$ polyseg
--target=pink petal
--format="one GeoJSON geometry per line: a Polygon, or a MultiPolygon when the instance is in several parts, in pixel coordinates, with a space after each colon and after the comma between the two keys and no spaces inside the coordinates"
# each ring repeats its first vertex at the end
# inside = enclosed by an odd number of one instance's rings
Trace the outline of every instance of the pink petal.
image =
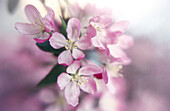
{"type": "Polygon", "coordinates": [[[62,65],[67,66],[71,64],[73,60],[71,53],[71,51],[70,50],[66,50],[62,52],[58,57],[58,63],[62,65]]]}
{"type": "Polygon", "coordinates": [[[106,47],[102,42],[101,38],[97,37],[93,37],[91,40],[92,43],[94,47],[97,47],[101,49],[105,49],[106,47]]]}
{"type": "Polygon", "coordinates": [[[89,77],[85,77],[87,78],[83,81],[85,82],[83,83],[80,85],[79,85],[82,90],[89,93],[94,94],[95,94],[96,90],[97,90],[96,86],[96,82],[91,78],[89,77]]]}
{"type": "Polygon", "coordinates": [[[102,79],[103,78],[101,73],[99,74],[94,74],[93,76],[97,78],[98,79],[102,79]]]}
{"type": "Polygon", "coordinates": [[[131,36],[125,35],[123,35],[119,37],[119,39],[118,46],[123,49],[126,49],[130,47],[134,44],[133,39],[131,36]]]}
{"type": "Polygon", "coordinates": [[[42,19],[42,21],[45,27],[45,31],[47,32],[51,32],[54,31],[54,23],[53,25],[52,21],[47,21],[46,19],[42,19]]]}
{"type": "Polygon", "coordinates": [[[96,16],[92,18],[89,20],[89,23],[93,22],[98,23],[100,22],[100,16],[96,16]]]}
{"type": "Polygon", "coordinates": [[[115,45],[108,45],[109,50],[111,55],[116,58],[123,58],[127,57],[126,53],[120,48],[115,45]]]}
{"type": "Polygon", "coordinates": [[[124,79],[120,77],[109,77],[109,81],[107,85],[106,85],[110,93],[116,95],[120,95],[125,94],[126,90],[126,87],[124,79]]]}
{"type": "Polygon", "coordinates": [[[108,83],[108,77],[106,68],[104,68],[104,70],[102,74],[103,79],[106,84],[108,83]]]}
{"type": "Polygon", "coordinates": [[[39,43],[42,43],[46,41],[50,38],[50,34],[46,32],[45,32],[42,34],[37,36],[41,36],[39,37],[34,38],[35,41],[39,43]]]}
{"type": "Polygon", "coordinates": [[[100,17],[100,24],[102,24],[106,27],[112,23],[112,19],[111,16],[107,15],[103,15],[101,16],[100,17]]]}
{"type": "Polygon", "coordinates": [[[25,13],[28,19],[31,23],[33,23],[38,20],[37,19],[41,20],[40,19],[42,18],[38,10],[32,5],[27,5],[25,8],[25,13]]]}
{"type": "Polygon", "coordinates": [[[90,24],[87,28],[87,33],[86,31],[87,36],[91,38],[96,36],[96,29],[91,25],[90,24]]]}
{"type": "Polygon", "coordinates": [[[39,43],[43,43],[49,39],[42,39],[34,38],[35,41],[39,43]]]}
{"type": "MultiPolygon", "coordinates": [[[[107,34],[104,39],[105,39],[105,43],[108,44],[115,44],[117,42],[119,35],[120,37],[122,33],[119,31],[113,32],[107,31],[107,34]]],[[[103,39],[103,41],[104,41],[104,40],[103,39]]]]}
{"type": "Polygon", "coordinates": [[[31,24],[25,23],[16,23],[15,25],[16,31],[17,29],[20,33],[25,34],[31,35],[38,34],[43,31],[38,27],[35,26],[31,24]]]}
{"type": "Polygon", "coordinates": [[[38,34],[36,38],[44,40],[47,39],[45,40],[49,39],[50,35],[50,34],[46,32],[42,33],[44,32],[40,33],[39,36],[38,34]]]}
{"type": "Polygon", "coordinates": [[[54,26],[55,14],[53,10],[51,8],[47,7],[47,14],[43,19],[42,21],[45,27],[45,30],[48,32],[52,32],[50,31],[54,30],[54,26]]]}
{"type": "Polygon", "coordinates": [[[80,39],[74,44],[77,44],[77,47],[82,50],[84,50],[90,47],[91,45],[91,39],[89,37],[85,36],[81,36],[80,39]]]}
{"type": "Polygon", "coordinates": [[[85,56],[85,54],[83,52],[76,48],[75,47],[72,51],[72,55],[75,59],[80,60],[84,58],[85,56]]]}
{"type": "Polygon", "coordinates": [[[104,27],[106,27],[112,23],[112,19],[111,16],[105,15],[101,15],[103,16],[98,16],[92,18],[92,20],[91,18],[89,22],[91,23],[92,22],[99,23],[100,25],[104,25],[104,27]]]}
{"type": "Polygon", "coordinates": [[[123,32],[127,30],[129,23],[128,21],[122,21],[118,22],[112,25],[110,29],[113,31],[119,31],[123,32]]]}
{"type": "Polygon", "coordinates": [[[55,19],[55,14],[53,10],[54,9],[49,8],[51,7],[46,7],[47,9],[47,15],[44,17],[49,20],[47,21],[54,21],[55,19]]]}
{"type": "Polygon", "coordinates": [[[67,85],[71,82],[71,78],[72,78],[69,74],[65,73],[62,73],[58,76],[57,83],[61,90],[62,90],[67,86],[69,86],[67,85]]]}
{"type": "Polygon", "coordinates": [[[57,32],[56,32],[54,33],[53,33],[51,38],[49,40],[50,44],[53,48],[58,49],[65,46],[67,44],[66,41],[65,37],[61,34],[57,32]]]}
{"type": "Polygon", "coordinates": [[[72,74],[76,74],[77,71],[80,67],[80,61],[75,60],[71,65],[67,67],[66,72],[72,74]]]}
{"type": "Polygon", "coordinates": [[[69,84],[65,89],[64,94],[68,104],[69,104],[75,107],[78,103],[79,99],[80,98],[78,98],[80,94],[80,90],[77,84],[75,83],[77,82],[70,82],[69,84]]]}
{"type": "Polygon", "coordinates": [[[103,72],[103,69],[100,67],[96,65],[88,64],[90,65],[82,66],[84,67],[80,68],[79,73],[81,75],[91,75],[101,73],[103,72]]]}
{"type": "Polygon", "coordinates": [[[67,37],[72,40],[75,41],[79,38],[80,34],[81,24],[80,26],[80,21],[76,18],[71,18],[68,22],[66,32],[67,30],[67,37]]]}

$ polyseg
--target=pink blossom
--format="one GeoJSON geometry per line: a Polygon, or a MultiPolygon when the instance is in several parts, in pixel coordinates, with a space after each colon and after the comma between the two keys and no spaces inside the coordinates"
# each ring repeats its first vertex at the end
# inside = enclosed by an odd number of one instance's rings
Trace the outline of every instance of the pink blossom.
{"type": "Polygon", "coordinates": [[[99,57],[100,61],[104,64],[103,66],[103,70],[104,70],[102,74],[102,78],[109,87],[111,87],[111,92],[112,90],[112,85],[114,88],[113,78],[118,77],[123,75],[119,72],[124,64],[125,65],[126,65],[130,63],[131,61],[127,56],[123,49],[126,49],[133,45],[133,40],[130,36],[126,35],[123,35],[119,37],[117,43],[112,45],[107,45],[107,48],[104,50],[96,50],[98,51],[98,55],[100,55],[99,57]]]}
{"type": "Polygon", "coordinates": [[[15,28],[21,33],[27,35],[35,35],[34,40],[40,43],[44,42],[49,39],[50,35],[54,30],[54,22],[55,16],[54,12],[51,8],[47,7],[47,14],[43,19],[39,11],[32,5],[27,5],[25,8],[25,13],[27,17],[30,22],[31,23],[18,23],[18,21],[15,25],[15,28]]]}
{"type": "Polygon", "coordinates": [[[113,44],[117,42],[117,37],[119,37],[122,33],[123,32],[127,29],[128,23],[127,21],[123,21],[115,23],[114,24],[111,17],[106,15],[101,15],[103,16],[98,16],[91,18],[89,22],[90,24],[87,28],[87,33],[86,31],[87,36],[91,37],[92,38],[91,40],[95,48],[96,47],[97,47],[101,49],[106,49],[107,45],[109,44],[113,44]]]}
{"type": "Polygon", "coordinates": [[[80,26],[80,21],[76,18],[72,18],[68,21],[67,30],[66,28],[68,40],[61,34],[56,32],[52,34],[52,36],[49,40],[52,47],[56,49],[58,49],[62,47],[64,47],[67,49],[61,53],[58,57],[58,63],[64,65],[70,65],[72,63],[73,59],[73,58],[79,60],[83,59],[85,56],[85,54],[80,50],[84,50],[88,48],[91,44],[90,38],[86,37],[88,36],[83,36],[79,38],[80,34],[81,24],[80,26]]]}
{"type": "Polygon", "coordinates": [[[61,73],[58,78],[57,83],[61,90],[65,89],[64,90],[64,94],[68,104],[72,104],[70,105],[75,106],[78,104],[78,98],[80,94],[80,89],[86,92],[93,94],[96,92],[96,84],[92,77],[92,75],[99,73],[102,73],[103,69],[98,66],[94,65],[87,65],[80,68],[80,61],[74,61],[66,70],[67,73],[61,73]]]}
{"type": "Polygon", "coordinates": [[[126,65],[130,63],[131,61],[127,56],[125,52],[124,53],[124,49],[127,49],[133,45],[133,40],[131,36],[125,35],[123,35],[118,38],[118,42],[115,44],[111,45],[107,45],[109,52],[109,54],[113,57],[117,59],[118,62],[119,60],[119,63],[126,65]]]}

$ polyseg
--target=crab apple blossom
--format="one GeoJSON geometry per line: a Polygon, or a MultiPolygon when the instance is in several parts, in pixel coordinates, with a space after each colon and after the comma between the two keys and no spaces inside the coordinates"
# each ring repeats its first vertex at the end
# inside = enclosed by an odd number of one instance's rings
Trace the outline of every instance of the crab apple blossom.
{"type": "Polygon", "coordinates": [[[81,26],[80,23],[80,21],[76,18],[72,18],[68,21],[67,30],[66,28],[68,40],[61,34],[57,32],[53,33],[51,38],[49,40],[50,44],[53,48],[58,49],[62,47],[64,47],[67,49],[61,53],[60,54],[58,57],[58,63],[66,66],[71,64],[73,60],[73,58],[77,60],[80,60],[84,58],[85,56],[85,54],[80,50],[84,50],[88,48],[91,44],[90,38],[89,38],[86,36],[81,36],[79,39],[81,26]]]}
{"type": "Polygon", "coordinates": [[[109,53],[112,57],[117,58],[117,62],[118,60],[120,64],[121,61],[121,64],[126,65],[130,63],[131,61],[127,56],[127,55],[124,51],[124,49],[127,49],[132,46],[134,42],[133,41],[132,37],[128,35],[123,35],[121,36],[120,36],[117,43],[112,45],[107,45],[109,52],[109,53]]]}
{"type": "Polygon", "coordinates": [[[51,34],[54,30],[54,24],[55,14],[53,10],[51,8],[47,7],[47,14],[43,19],[39,11],[32,5],[27,5],[25,8],[25,13],[27,17],[30,22],[31,23],[20,23],[18,22],[15,24],[15,28],[21,33],[27,35],[34,35],[34,40],[39,43],[42,43],[49,39],[49,38],[51,34]]]}
{"type": "Polygon", "coordinates": [[[110,44],[115,44],[117,42],[117,38],[126,30],[128,26],[128,22],[127,21],[123,21],[115,23],[113,23],[112,18],[110,16],[106,15],[101,15],[103,16],[98,16],[94,17],[89,20],[89,26],[87,27],[87,31],[86,33],[88,37],[91,37],[91,41],[92,41],[94,47],[97,47],[101,49],[106,49],[107,45],[110,44]]]}
{"type": "Polygon", "coordinates": [[[76,106],[78,103],[78,98],[80,94],[80,89],[88,93],[94,94],[96,91],[96,84],[93,78],[92,79],[92,75],[96,74],[101,73],[103,72],[102,68],[96,65],[92,65],[92,64],[84,66],[80,68],[80,61],[74,61],[68,68],[67,66],[66,72],[68,73],[62,73],[58,76],[57,83],[61,90],[65,89],[64,90],[64,94],[68,104],[73,105],[71,106],[76,106]]]}

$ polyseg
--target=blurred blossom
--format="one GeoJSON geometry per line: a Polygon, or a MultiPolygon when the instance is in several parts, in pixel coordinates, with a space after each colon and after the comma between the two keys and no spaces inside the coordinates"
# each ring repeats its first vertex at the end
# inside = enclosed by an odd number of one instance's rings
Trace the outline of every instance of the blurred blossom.
{"type": "Polygon", "coordinates": [[[0,48],[1,52],[0,59],[1,63],[0,72],[0,83],[1,81],[0,88],[0,97],[7,92],[12,90],[13,91],[14,91],[20,88],[24,88],[26,84],[26,86],[34,86],[47,74],[50,69],[55,64],[56,60],[51,54],[45,53],[40,50],[36,47],[34,47],[34,43],[35,44],[33,41],[26,37],[22,37],[22,38],[19,37],[20,41],[19,39],[17,46],[12,43],[8,42],[5,40],[0,41],[1,42],[1,46],[0,48]]]}
{"type": "Polygon", "coordinates": [[[79,19],[81,23],[81,27],[82,33],[85,33],[85,27],[86,29],[88,22],[89,24],[89,19],[95,16],[106,15],[111,15],[111,10],[108,8],[97,8],[95,4],[86,3],[84,7],[80,6],[80,4],[76,3],[72,4],[71,4],[67,6],[68,8],[68,15],[72,17],[78,18],[79,19]]]}

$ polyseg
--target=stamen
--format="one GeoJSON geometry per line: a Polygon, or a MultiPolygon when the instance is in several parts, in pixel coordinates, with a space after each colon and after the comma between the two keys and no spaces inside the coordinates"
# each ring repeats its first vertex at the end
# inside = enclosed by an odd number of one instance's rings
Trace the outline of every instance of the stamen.
{"type": "Polygon", "coordinates": [[[42,31],[45,30],[45,26],[44,25],[40,20],[41,19],[36,18],[36,20],[33,24],[35,27],[39,27],[42,31]]]}
{"type": "Polygon", "coordinates": [[[108,65],[108,68],[114,72],[112,76],[117,77],[122,77],[124,76],[120,73],[122,68],[124,67],[121,65],[116,66],[112,66],[108,65]]]}
{"type": "Polygon", "coordinates": [[[77,84],[78,85],[82,85],[83,83],[88,82],[87,77],[83,76],[79,74],[76,74],[75,76],[74,74],[72,80],[71,78],[72,82],[76,82],[77,84]]]}
{"type": "Polygon", "coordinates": [[[79,48],[77,47],[78,45],[79,44],[75,44],[75,42],[70,39],[65,41],[67,42],[67,45],[64,47],[67,49],[73,50],[75,48],[79,48]]]}

